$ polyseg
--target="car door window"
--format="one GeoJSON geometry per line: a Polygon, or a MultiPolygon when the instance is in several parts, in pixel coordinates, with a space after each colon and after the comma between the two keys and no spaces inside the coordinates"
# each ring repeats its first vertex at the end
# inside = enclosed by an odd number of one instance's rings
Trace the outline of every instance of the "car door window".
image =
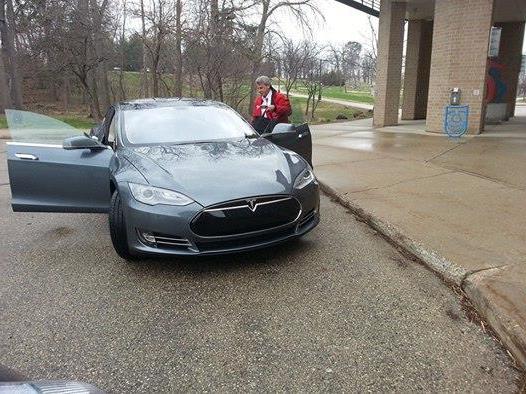
{"type": "Polygon", "coordinates": [[[113,116],[113,117],[110,123],[108,130],[107,144],[115,148],[116,136],[116,130],[117,116],[113,116]]]}
{"type": "Polygon", "coordinates": [[[108,141],[110,124],[113,119],[115,111],[114,107],[110,107],[106,113],[101,124],[99,128],[99,134],[97,135],[99,139],[103,144],[110,145],[108,141]]]}
{"type": "Polygon", "coordinates": [[[77,129],[59,120],[44,115],[26,111],[7,109],[5,111],[7,124],[9,132],[9,136],[12,141],[31,143],[61,144],[65,138],[83,134],[84,130],[77,129]]]}

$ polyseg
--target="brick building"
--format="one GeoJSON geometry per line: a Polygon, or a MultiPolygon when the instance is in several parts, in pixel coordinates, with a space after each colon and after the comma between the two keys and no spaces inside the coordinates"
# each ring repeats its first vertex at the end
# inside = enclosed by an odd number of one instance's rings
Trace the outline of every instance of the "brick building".
{"type": "Polygon", "coordinates": [[[377,78],[376,83],[377,94],[373,122],[376,127],[398,124],[400,104],[402,108],[402,119],[426,119],[426,130],[439,133],[444,127],[444,107],[450,103],[451,91],[457,87],[460,92],[460,103],[469,106],[468,132],[474,134],[483,131],[487,113],[498,107],[505,113],[501,118],[506,119],[514,115],[516,92],[520,69],[526,14],[526,0],[337,0],[343,3],[379,17],[377,78]],[[403,44],[405,21],[407,21],[407,40],[403,81],[402,74],[403,44]],[[487,76],[494,66],[499,70],[497,85],[487,76]],[[403,97],[400,103],[400,91],[403,87],[403,97]],[[490,42],[493,49],[490,53],[490,42]],[[495,93],[496,85],[499,93],[495,93]]]}

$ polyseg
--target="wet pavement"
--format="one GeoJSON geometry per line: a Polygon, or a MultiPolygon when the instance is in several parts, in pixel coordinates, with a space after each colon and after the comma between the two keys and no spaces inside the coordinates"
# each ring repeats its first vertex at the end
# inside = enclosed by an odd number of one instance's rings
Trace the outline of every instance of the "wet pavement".
{"type": "MultiPolygon", "coordinates": [[[[105,215],[11,213],[9,205],[9,186],[0,186],[0,236],[3,244],[0,265],[0,362],[34,379],[74,379],[92,383],[110,392],[237,391],[459,391],[516,392],[521,376],[500,344],[466,314],[459,297],[426,268],[404,257],[381,237],[339,205],[322,197],[322,223],[303,239],[267,250],[230,256],[188,260],[152,259],[130,264],[118,258],[112,248],[105,215]]],[[[0,153],[0,177],[5,181],[5,153],[0,153]]]]}
{"type": "Polygon", "coordinates": [[[526,366],[526,219],[524,213],[526,198],[526,107],[517,107],[517,118],[498,126],[488,126],[486,132],[478,136],[466,136],[454,141],[440,134],[426,133],[424,121],[405,121],[399,126],[373,130],[371,119],[313,127],[314,145],[314,163],[318,178],[346,204],[378,224],[448,280],[462,287],[470,296],[481,312],[497,331],[522,365],[526,366]]]}

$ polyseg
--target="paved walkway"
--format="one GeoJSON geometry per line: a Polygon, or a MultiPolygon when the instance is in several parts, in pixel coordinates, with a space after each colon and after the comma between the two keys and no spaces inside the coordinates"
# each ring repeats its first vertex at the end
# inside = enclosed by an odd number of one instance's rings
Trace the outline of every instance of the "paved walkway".
{"type": "MultiPolygon", "coordinates": [[[[323,97],[322,98],[321,102],[327,102],[339,104],[356,108],[364,110],[373,110],[373,106],[374,105],[361,102],[357,102],[345,100],[341,100],[323,97]]],[[[289,92],[289,96],[296,97],[304,98],[308,98],[308,96],[303,94],[293,92],[289,92]]]]}
{"type": "Polygon", "coordinates": [[[479,136],[465,137],[458,141],[451,140],[442,135],[423,132],[424,122],[403,122],[401,126],[373,130],[371,119],[313,127],[315,169],[320,182],[345,205],[396,242],[416,255],[446,279],[461,287],[476,308],[491,325],[522,366],[526,365],[526,107],[519,107],[517,113],[518,117],[504,125],[488,127],[487,132],[479,136]]]}

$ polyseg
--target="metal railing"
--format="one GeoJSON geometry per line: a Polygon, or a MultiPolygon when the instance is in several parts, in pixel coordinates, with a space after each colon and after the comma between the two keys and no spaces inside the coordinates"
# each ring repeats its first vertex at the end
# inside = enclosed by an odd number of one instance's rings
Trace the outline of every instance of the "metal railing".
{"type": "Polygon", "coordinates": [[[380,1],[382,0],[335,0],[344,4],[352,7],[369,14],[373,16],[379,17],[380,1]]]}

